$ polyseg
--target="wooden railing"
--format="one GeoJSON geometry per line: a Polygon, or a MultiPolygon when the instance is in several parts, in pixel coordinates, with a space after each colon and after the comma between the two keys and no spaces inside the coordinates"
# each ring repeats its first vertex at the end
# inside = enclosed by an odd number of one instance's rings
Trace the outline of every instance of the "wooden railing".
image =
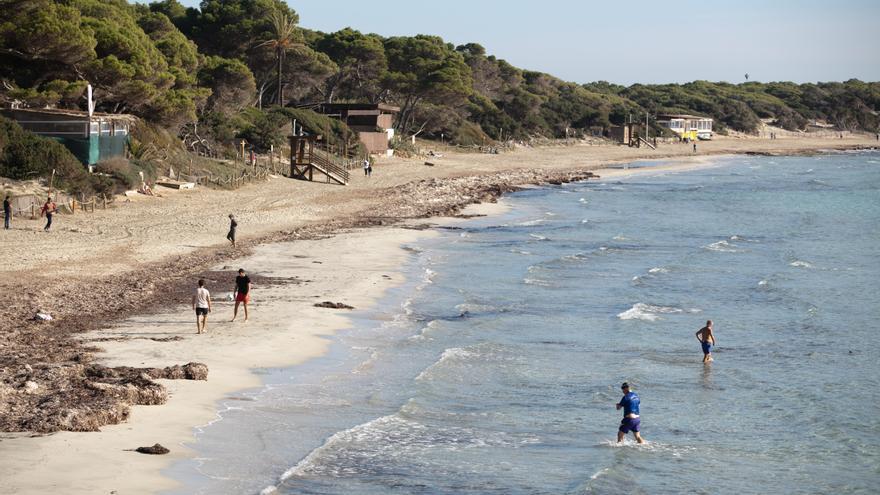
{"type": "Polygon", "coordinates": [[[321,169],[330,177],[335,176],[334,178],[339,182],[346,185],[350,179],[350,174],[348,170],[328,160],[318,153],[313,153],[311,161],[313,165],[321,169]]]}

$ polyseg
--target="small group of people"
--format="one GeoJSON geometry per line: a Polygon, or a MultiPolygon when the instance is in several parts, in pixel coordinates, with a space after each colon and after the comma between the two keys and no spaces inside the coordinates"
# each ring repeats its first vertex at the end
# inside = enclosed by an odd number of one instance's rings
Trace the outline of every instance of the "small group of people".
{"type": "MultiPolygon", "coordinates": [[[[192,297],[192,306],[196,315],[197,331],[198,335],[207,332],[207,322],[208,314],[212,311],[213,307],[210,292],[205,286],[205,279],[199,279],[197,287],[192,297]]],[[[233,316],[230,321],[234,322],[237,317],[240,305],[243,305],[244,321],[247,322],[249,317],[248,306],[250,302],[251,280],[244,269],[239,269],[238,274],[235,280],[235,285],[233,293],[233,298],[235,302],[233,316]]]]}
{"type": "MultiPolygon", "coordinates": [[[[57,211],[57,206],[50,196],[49,196],[41,208],[41,217],[45,216],[47,220],[43,230],[47,232],[49,231],[52,225],[53,216],[57,211]]],[[[11,221],[13,213],[11,198],[7,193],[3,202],[4,222],[4,229],[9,230],[11,225],[11,221]]]]}
{"type": "Polygon", "coordinates": [[[369,177],[372,173],[372,166],[371,162],[369,158],[365,158],[363,161],[363,167],[365,176],[369,177]]]}
{"type": "MultiPolygon", "coordinates": [[[[623,409],[623,418],[619,427],[617,435],[617,442],[621,443],[627,434],[631,431],[637,443],[641,444],[646,443],[640,432],[640,398],[636,392],[632,391],[628,383],[624,382],[621,386],[623,397],[616,405],[617,410],[623,409]]],[[[703,363],[709,363],[713,361],[711,352],[715,342],[712,320],[708,320],[705,326],[696,332],[695,336],[700,343],[703,353],[703,363]]]]}

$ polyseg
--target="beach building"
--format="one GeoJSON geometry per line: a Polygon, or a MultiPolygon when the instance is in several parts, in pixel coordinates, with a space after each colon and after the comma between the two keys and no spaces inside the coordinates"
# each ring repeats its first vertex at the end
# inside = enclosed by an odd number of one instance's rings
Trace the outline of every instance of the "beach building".
{"type": "Polygon", "coordinates": [[[315,108],[317,112],[343,121],[354,131],[358,133],[359,139],[370,154],[380,154],[391,155],[389,144],[394,135],[393,120],[395,115],[400,111],[400,107],[384,104],[332,103],[324,103],[315,108]]]}
{"type": "Polygon", "coordinates": [[[712,138],[714,121],[712,118],[682,114],[663,114],[657,116],[657,123],[662,126],[668,128],[677,134],[682,138],[688,138],[692,140],[700,139],[707,140],[712,138]]]}
{"type": "Polygon", "coordinates": [[[92,165],[109,158],[125,156],[130,130],[135,118],[129,115],[121,114],[90,113],[83,111],[51,109],[2,109],[0,114],[16,122],[23,128],[38,135],[55,139],[68,148],[77,159],[85,165],[92,165]]]}

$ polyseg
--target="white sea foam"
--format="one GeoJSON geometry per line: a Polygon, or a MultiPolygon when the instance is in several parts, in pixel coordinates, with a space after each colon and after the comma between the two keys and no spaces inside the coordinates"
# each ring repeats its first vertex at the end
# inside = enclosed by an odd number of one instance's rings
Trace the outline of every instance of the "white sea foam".
{"type": "Polygon", "coordinates": [[[531,255],[532,253],[528,251],[516,249],[511,249],[510,252],[515,254],[526,255],[531,255]]]}
{"type": "Polygon", "coordinates": [[[359,364],[356,368],[352,370],[352,374],[359,374],[366,371],[370,370],[378,359],[379,357],[379,352],[374,350],[366,360],[359,364]]]}
{"type": "Polygon", "coordinates": [[[548,240],[548,238],[544,236],[536,234],[529,234],[529,236],[539,241],[543,241],[548,240]]]}
{"type": "Polygon", "coordinates": [[[804,268],[813,268],[812,264],[806,261],[798,260],[794,261],[788,264],[793,267],[804,268]]]}
{"type": "Polygon", "coordinates": [[[529,278],[525,278],[524,277],[523,282],[528,285],[533,285],[543,287],[551,287],[552,285],[549,281],[538,279],[529,278]]]}
{"type": "Polygon", "coordinates": [[[585,198],[583,197],[579,199],[579,202],[583,204],[587,204],[588,202],[589,201],[585,198]]]}
{"type": "Polygon", "coordinates": [[[478,353],[461,348],[447,348],[441,355],[440,359],[421,372],[414,380],[419,381],[429,378],[433,370],[451,361],[462,361],[480,356],[478,353]]]}
{"type": "Polygon", "coordinates": [[[661,267],[655,267],[648,270],[648,273],[653,274],[662,274],[669,273],[669,270],[665,268],[661,267]]]}
{"type": "Polygon", "coordinates": [[[427,325],[420,329],[418,333],[408,338],[408,340],[413,341],[426,340],[431,338],[430,335],[440,324],[440,320],[431,320],[427,325]]]}
{"type": "Polygon", "coordinates": [[[624,441],[619,443],[613,440],[607,440],[600,443],[600,446],[615,448],[633,448],[642,451],[655,452],[669,454],[675,457],[681,457],[682,455],[691,453],[697,451],[696,447],[691,446],[675,445],[652,441],[647,441],[644,443],[640,444],[631,439],[627,438],[624,441]]]}
{"type": "Polygon", "coordinates": [[[642,303],[636,303],[632,308],[617,315],[620,320],[629,320],[656,321],[660,319],[662,314],[695,313],[702,311],[696,308],[687,310],[680,308],[659,306],[642,303]]]}
{"type": "Polygon", "coordinates": [[[612,240],[618,241],[620,242],[628,241],[632,240],[622,235],[617,235],[612,238],[612,240]]]}
{"type": "Polygon", "coordinates": [[[575,253],[575,254],[563,256],[562,259],[566,261],[580,261],[586,259],[587,259],[587,255],[583,253],[575,253]]]}
{"type": "Polygon", "coordinates": [[[591,480],[595,480],[610,470],[610,468],[604,468],[594,474],[590,477],[591,480]]]}
{"type": "Polygon", "coordinates": [[[765,287],[769,285],[769,282],[766,280],[761,280],[758,282],[758,286],[761,287],[765,287]]]}
{"type": "Polygon", "coordinates": [[[718,252],[724,252],[733,253],[738,252],[735,245],[732,244],[725,240],[722,240],[702,247],[705,249],[718,252]]]}
{"type": "Polygon", "coordinates": [[[534,226],[542,223],[546,221],[545,219],[541,218],[537,219],[521,222],[514,225],[521,226],[534,226]]]}
{"type": "Polygon", "coordinates": [[[463,303],[455,306],[456,310],[462,313],[489,313],[501,311],[498,307],[486,304],[468,303],[463,303]]]}

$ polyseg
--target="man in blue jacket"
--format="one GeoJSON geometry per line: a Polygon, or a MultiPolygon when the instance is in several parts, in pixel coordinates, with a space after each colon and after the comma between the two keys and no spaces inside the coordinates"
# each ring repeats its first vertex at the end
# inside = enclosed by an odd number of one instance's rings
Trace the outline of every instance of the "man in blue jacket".
{"type": "Polygon", "coordinates": [[[646,443],[640,434],[640,412],[639,408],[640,404],[640,397],[634,392],[630,391],[628,383],[624,382],[621,387],[621,389],[624,395],[620,402],[616,404],[616,410],[624,409],[624,416],[618,431],[617,440],[618,443],[622,442],[626,434],[631,431],[639,444],[646,443]]]}

